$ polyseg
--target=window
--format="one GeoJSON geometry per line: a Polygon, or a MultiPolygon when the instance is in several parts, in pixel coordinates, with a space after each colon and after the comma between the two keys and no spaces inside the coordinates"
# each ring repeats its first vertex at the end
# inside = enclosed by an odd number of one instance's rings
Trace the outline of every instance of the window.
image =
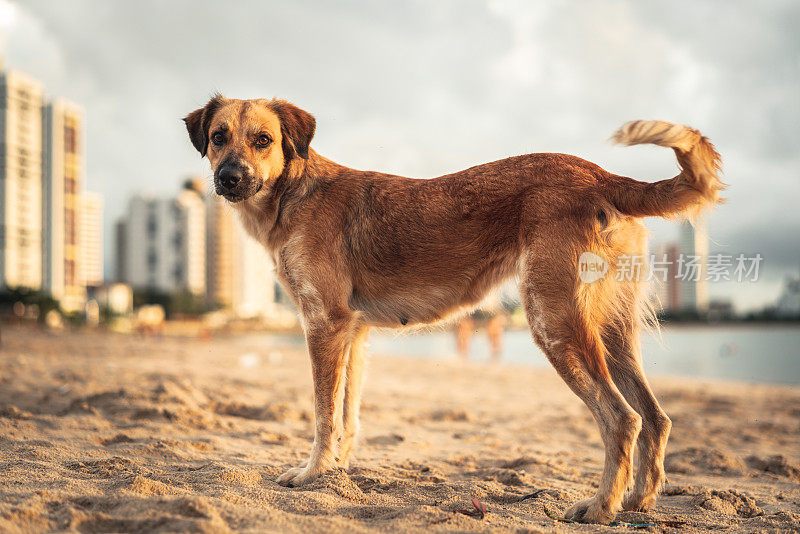
{"type": "Polygon", "coordinates": [[[176,284],[182,283],[181,282],[183,278],[183,270],[182,266],[179,264],[174,267],[173,272],[173,277],[176,284]]]}
{"type": "Polygon", "coordinates": [[[64,131],[64,148],[67,153],[77,153],[78,144],[77,137],[77,133],[75,127],[71,125],[66,125],[64,131]]]}
{"type": "Polygon", "coordinates": [[[75,261],[73,260],[65,260],[65,282],[67,285],[71,285],[75,284],[76,280],[76,276],[75,261]]]}
{"type": "Polygon", "coordinates": [[[152,238],[156,235],[157,231],[157,220],[154,214],[150,213],[148,217],[147,224],[147,232],[149,237],[152,238]]]}

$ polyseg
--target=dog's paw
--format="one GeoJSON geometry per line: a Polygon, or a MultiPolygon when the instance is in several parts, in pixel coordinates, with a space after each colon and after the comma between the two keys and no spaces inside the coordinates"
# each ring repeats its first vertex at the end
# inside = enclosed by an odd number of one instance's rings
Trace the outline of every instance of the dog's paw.
{"type": "Polygon", "coordinates": [[[319,467],[315,468],[307,464],[304,464],[300,466],[290,469],[278,477],[276,481],[279,485],[290,487],[298,487],[306,484],[314,480],[327,470],[319,467]]]}
{"type": "Polygon", "coordinates": [[[338,467],[339,467],[345,471],[347,471],[350,469],[351,461],[352,457],[349,455],[345,458],[341,458],[337,459],[337,463],[338,467]]]}
{"type": "Polygon", "coordinates": [[[603,507],[597,498],[593,497],[576,503],[566,510],[564,514],[565,519],[580,522],[606,524],[610,522],[614,518],[615,513],[603,507]]]}
{"type": "Polygon", "coordinates": [[[309,466],[302,466],[290,469],[277,478],[277,483],[283,486],[292,487],[297,487],[312,481],[320,475],[307,467],[309,466]]]}
{"type": "Polygon", "coordinates": [[[644,495],[634,492],[627,495],[623,501],[622,505],[622,509],[627,511],[646,512],[655,504],[657,494],[648,495],[644,495]]]}

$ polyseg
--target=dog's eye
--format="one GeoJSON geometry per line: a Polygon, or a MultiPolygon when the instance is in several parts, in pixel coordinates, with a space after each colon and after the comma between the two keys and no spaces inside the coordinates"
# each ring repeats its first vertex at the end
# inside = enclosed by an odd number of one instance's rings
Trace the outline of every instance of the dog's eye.
{"type": "Polygon", "coordinates": [[[212,142],[216,145],[218,146],[223,144],[225,140],[224,136],[221,132],[217,132],[212,135],[212,142]]]}
{"type": "Polygon", "coordinates": [[[271,140],[269,136],[265,135],[259,135],[257,139],[256,144],[257,146],[262,148],[267,146],[270,144],[271,140]]]}

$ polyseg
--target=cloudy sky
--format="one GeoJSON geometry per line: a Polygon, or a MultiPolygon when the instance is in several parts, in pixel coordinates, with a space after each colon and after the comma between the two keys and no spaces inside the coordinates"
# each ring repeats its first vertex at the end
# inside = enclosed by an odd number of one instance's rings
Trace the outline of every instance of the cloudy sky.
{"type": "MultiPolygon", "coordinates": [[[[631,118],[658,118],[690,124],[709,136],[723,155],[728,202],[708,220],[713,249],[732,254],[759,252],[765,257],[761,280],[755,284],[712,284],[711,297],[732,297],[741,310],[775,300],[784,276],[800,271],[800,3],[792,0],[755,2],[525,1],[308,2],[96,1],[0,0],[0,51],[5,66],[25,71],[45,82],[49,94],[63,96],[85,106],[87,117],[87,186],[106,197],[106,234],[132,194],[141,191],[167,195],[175,191],[186,175],[210,173],[188,141],[180,119],[218,90],[233,98],[283,96],[315,114],[318,122],[315,150],[344,164],[418,177],[430,177],[514,154],[551,151],[568,152],[593,160],[610,171],[642,179],[660,179],[674,175],[676,166],[672,152],[654,147],[618,148],[606,141],[615,128],[631,118]]],[[[677,237],[675,223],[648,222],[657,242],[677,237]]]]}

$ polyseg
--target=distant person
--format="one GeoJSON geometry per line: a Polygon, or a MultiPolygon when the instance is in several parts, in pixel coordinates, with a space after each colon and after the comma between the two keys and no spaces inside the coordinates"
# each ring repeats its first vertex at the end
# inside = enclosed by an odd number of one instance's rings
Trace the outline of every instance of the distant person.
{"type": "Polygon", "coordinates": [[[456,330],[457,352],[461,360],[469,360],[469,353],[471,337],[474,329],[474,322],[470,313],[461,318],[458,323],[456,330]]]}
{"type": "Polygon", "coordinates": [[[475,320],[487,320],[486,326],[487,334],[490,346],[490,358],[492,362],[499,362],[502,355],[505,317],[500,310],[482,310],[474,310],[472,313],[463,317],[459,322],[456,329],[457,352],[461,360],[469,360],[471,338],[475,328],[475,320]]]}
{"type": "Polygon", "coordinates": [[[496,363],[500,361],[502,355],[504,331],[506,320],[505,316],[501,313],[495,313],[489,320],[487,324],[487,333],[490,345],[490,356],[492,361],[496,363]]]}

